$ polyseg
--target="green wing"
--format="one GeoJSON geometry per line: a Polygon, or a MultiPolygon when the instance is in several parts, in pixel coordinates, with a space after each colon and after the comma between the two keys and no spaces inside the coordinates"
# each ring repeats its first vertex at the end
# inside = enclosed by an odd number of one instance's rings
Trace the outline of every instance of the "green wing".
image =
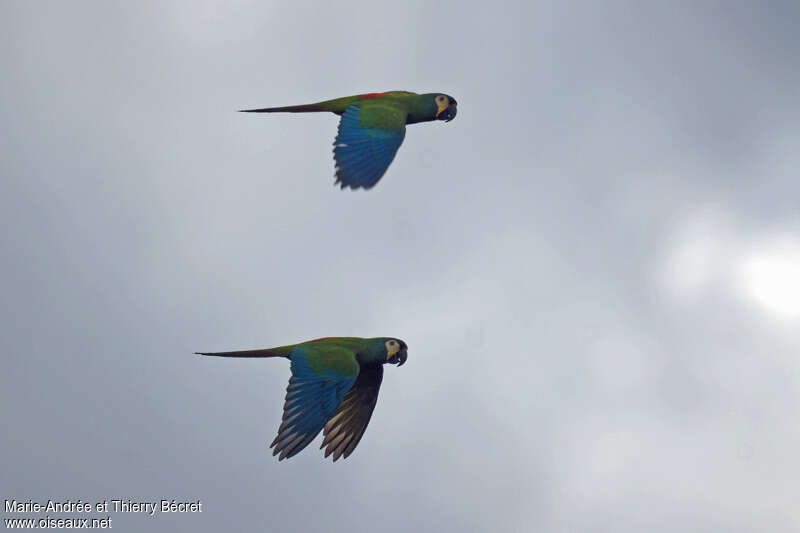
{"type": "Polygon", "coordinates": [[[289,355],[292,373],[286,393],[282,421],[276,437],[270,446],[274,448],[273,455],[279,455],[279,460],[291,457],[307,446],[323,428],[325,424],[336,411],[344,396],[356,380],[360,369],[353,349],[337,345],[329,341],[317,341],[296,346],[289,355]]]}
{"type": "Polygon", "coordinates": [[[340,121],[337,137],[334,142],[334,158],[336,162],[336,183],[343,187],[370,189],[380,180],[393,160],[404,139],[406,121],[408,110],[403,101],[390,98],[371,98],[351,105],[344,112],[340,121]]]}

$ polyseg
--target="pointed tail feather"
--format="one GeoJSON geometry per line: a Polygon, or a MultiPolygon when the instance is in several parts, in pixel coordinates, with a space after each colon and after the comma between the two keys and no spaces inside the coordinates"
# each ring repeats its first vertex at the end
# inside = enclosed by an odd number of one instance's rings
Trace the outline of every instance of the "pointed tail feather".
{"type": "Polygon", "coordinates": [[[283,112],[316,112],[329,111],[319,104],[307,104],[305,105],[301,105],[278,107],[238,110],[241,112],[260,113],[283,112]]]}
{"type": "Polygon", "coordinates": [[[258,349],[256,350],[220,352],[195,352],[195,354],[208,356],[229,357],[254,358],[281,357],[286,357],[286,354],[277,353],[269,349],[258,349]]]}
{"type": "Polygon", "coordinates": [[[332,112],[337,114],[341,114],[351,105],[362,99],[362,96],[373,97],[369,95],[364,95],[360,96],[350,96],[317,102],[309,104],[288,106],[240,110],[243,112],[263,113],[282,112],[290,112],[294,113],[303,112],[332,112]]]}

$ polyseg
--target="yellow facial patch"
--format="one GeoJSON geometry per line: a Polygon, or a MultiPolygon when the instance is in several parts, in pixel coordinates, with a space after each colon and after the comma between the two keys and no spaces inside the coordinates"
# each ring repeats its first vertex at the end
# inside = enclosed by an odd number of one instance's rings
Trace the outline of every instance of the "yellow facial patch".
{"type": "Polygon", "coordinates": [[[394,355],[400,350],[400,345],[398,342],[394,341],[389,341],[386,343],[387,355],[387,360],[391,358],[394,355]]]}
{"type": "Polygon", "coordinates": [[[449,107],[449,102],[446,101],[438,105],[438,110],[436,115],[438,118],[439,114],[440,114],[449,107]]]}

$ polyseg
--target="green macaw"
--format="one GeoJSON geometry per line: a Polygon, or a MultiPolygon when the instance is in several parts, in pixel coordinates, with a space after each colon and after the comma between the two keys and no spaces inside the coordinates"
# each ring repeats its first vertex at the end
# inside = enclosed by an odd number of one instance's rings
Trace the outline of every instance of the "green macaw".
{"type": "Polygon", "coordinates": [[[407,358],[407,344],[400,339],[389,337],[368,338],[348,337],[328,337],[275,348],[227,352],[196,352],[201,355],[228,357],[284,357],[290,360],[291,374],[284,404],[282,421],[276,437],[270,446],[274,455],[280,454],[279,460],[292,457],[308,445],[322,429],[324,437],[320,448],[325,448],[325,458],[332,454],[334,462],[341,456],[347,458],[358,444],[368,424],[376,403],[385,363],[403,365],[407,358]]]}
{"type": "Polygon", "coordinates": [[[386,171],[403,141],[407,124],[439,120],[450,121],[457,115],[457,101],[444,93],[417,94],[405,91],[391,91],[383,93],[373,93],[350,96],[306,105],[240,110],[244,112],[332,112],[341,116],[337,136],[334,142],[334,157],[336,165],[336,184],[354,189],[362,188],[369,189],[377,183],[386,171]]]}

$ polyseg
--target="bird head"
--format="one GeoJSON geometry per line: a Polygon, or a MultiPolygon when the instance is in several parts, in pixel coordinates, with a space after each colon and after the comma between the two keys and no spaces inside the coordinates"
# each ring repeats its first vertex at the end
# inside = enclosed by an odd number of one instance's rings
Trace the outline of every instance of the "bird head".
{"type": "Polygon", "coordinates": [[[437,110],[435,116],[437,120],[443,120],[447,122],[451,121],[457,115],[457,103],[455,99],[445,94],[436,94],[434,97],[434,103],[436,104],[437,110]]]}
{"type": "Polygon", "coordinates": [[[386,338],[384,341],[384,347],[386,354],[384,363],[395,364],[398,366],[402,366],[407,359],[407,344],[401,340],[393,338],[386,338]]]}

